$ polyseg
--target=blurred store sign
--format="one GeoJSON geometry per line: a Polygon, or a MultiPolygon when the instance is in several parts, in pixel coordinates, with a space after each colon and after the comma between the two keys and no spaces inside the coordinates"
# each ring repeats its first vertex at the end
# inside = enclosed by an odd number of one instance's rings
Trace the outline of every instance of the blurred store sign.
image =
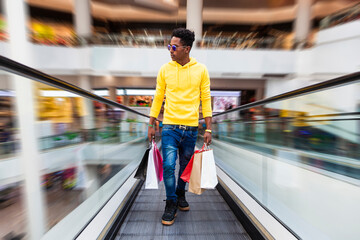
{"type": "Polygon", "coordinates": [[[41,92],[41,96],[46,97],[78,97],[80,96],[66,91],[56,90],[42,90],[41,92]]]}
{"type": "Polygon", "coordinates": [[[14,97],[15,95],[14,91],[0,90],[0,97],[14,97]]]}
{"type": "MultiPolygon", "coordinates": [[[[152,96],[155,94],[155,90],[151,89],[117,89],[116,92],[117,95],[121,95],[138,96],[152,96]]],[[[98,90],[93,90],[93,93],[100,96],[109,96],[109,91],[106,89],[96,89],[98,90]]]]}
{"type": "Polygon", "coordinates": [[[126,89],[126,94],[129,95],[137,95],[150,96],[154,96],[155,92],[155,90],[143,89],[126,89]]]}
{"type": "Polygon", "coordinates": [[[101,97],[105,96],[109,96],[109,92],[106,88],[106,90],[100,89],[102,90],[93,90],[93,93],[99,96],[103,96],[101,97]]]}
{"type": "Polygon", "coordinates": [[[241,93],[241,91],[211,91],[211,96],[216,97],[214,96],[229,97],[240,97],[241,93]]]}

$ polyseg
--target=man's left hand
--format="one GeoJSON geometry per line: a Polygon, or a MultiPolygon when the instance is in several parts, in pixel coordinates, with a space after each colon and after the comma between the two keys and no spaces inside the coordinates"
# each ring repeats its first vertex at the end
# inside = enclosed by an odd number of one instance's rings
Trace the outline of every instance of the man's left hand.
{"type": "Polygon", "coordinates": [[[204,143],[208,145],[212,144],[211,143],[211,139],[212,139],[211,133],[207,132],[205,132],[204,137],[204,143]]]}

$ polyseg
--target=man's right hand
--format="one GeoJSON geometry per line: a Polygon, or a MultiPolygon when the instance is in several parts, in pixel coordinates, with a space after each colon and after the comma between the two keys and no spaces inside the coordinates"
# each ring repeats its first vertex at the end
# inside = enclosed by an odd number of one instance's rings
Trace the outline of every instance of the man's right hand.
{"type": "Polygon", "coordinates": [[[154,129],[155,125],[154,127],[148,126],[148,139],[151,143],[152,139],[156,138],[155,137],[155,127],[154,129]]]}

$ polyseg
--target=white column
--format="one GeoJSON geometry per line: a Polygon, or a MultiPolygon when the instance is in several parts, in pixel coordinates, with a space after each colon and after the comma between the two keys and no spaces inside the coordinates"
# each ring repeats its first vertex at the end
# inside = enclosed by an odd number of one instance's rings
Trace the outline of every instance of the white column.
{"type": "MultiPolygon", "coordinates": [[[[90,37],[92,34],[92,25],[91,8],[91,4],[90,0],[73,0],[74,6],[74,10],[75,26],[76,34],[81,37],[90,37]]],[[[84,99],[85,116],[83,118],[83,129],[91,129],[95,128],[95,124],[93,104],[92,100],[84,99]]],[[[92,91],[91,85],[91,81],[90,76],[86,75],[80,75],[79,77],[80,83],[80,87],[88,91],[92,91]]],[[[82,54],[86,54],[83,51],[82,54]]]]}
{"type": "MultiPolygon", "coordinates": [[[[19,159],[24,176],[24,182],[25,210],[27,214],[28,232],[29,239],[34,240],[41,239],[46,230],[45,217],[45,203],[41,189],[40,169],[41,161],[38,149],[37,138],[37,134],[35,126],[35,107],[33,91],[33,81],[22,77],[13,75],[11,80],[14,85],[16,96],[16,112],[18,123],[20,143],[21,149],[19,159]]],[[[8,26],[10,51],[10,55],[13,60],[18,61],[24,64],[29,64],[31,59],[29,53],[29,43],[27,39],[27,17],[26,4],[24,0],[5,0],[4,5],[8,26]]]]}
{"type": "MultiPolygon", "coordinates": [[[[83,123],[82,127],[84,128],[82,129],[91,129],[95,128],[94,120],[95,122],[94,116],[94,112],[93,101],[89,99],[84,98],[84,106],[85,114],[82,119],[83,123]]],[[[79,83],[80,87],[81,88],[88,91],[92,91],[90,77],[86,75],[81,75],[79,76],[80,84],[79,83]]]]}
{"type": "Polygon", "coordinates": [[[202,31],[203,21],[202,17],[203,7],[203,0],[187,0],[187,4],[186,11],[187,15],[186,24],[186,28],[195,32],[195,40],[193,47],[197,47],[195,43],[201,40],[202,38],[202,31]]]}
{"type": "Polygon", "coordinates": [[[110,87],[108,87],[109,95],[109,99],[113,101],[117,102],[117,91],[116,87],[112,86],[110,87]]]}
{"type": "Polygon", "coordinates": [[[84,37],[88,37],[92,35],[92,27],[91,8],[91,4],[90,0],[74,0],[75,14],[75,26],[76,32],[79,36],[84,37]]]}
{"type": "Polygon", "coordinates": [[[309,33],[311,28],[311,22],[312,6],[313,0],[297,0],[297,13],[296,18],[294,24],[295,39],[295,43],[300,49],[307,42],[309,33]]]}
{"type": "Polygon", "coordinates": [[[264,88],[257,88],[256,91],[255,97],[256,101],[259,100],[263,99],[264,97],[264,88]]]}

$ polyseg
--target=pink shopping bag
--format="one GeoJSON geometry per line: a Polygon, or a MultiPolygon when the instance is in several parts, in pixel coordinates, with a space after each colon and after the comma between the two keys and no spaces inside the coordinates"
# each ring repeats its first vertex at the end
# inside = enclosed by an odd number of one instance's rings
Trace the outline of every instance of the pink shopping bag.
{"type": "Polygon", "coordinates": [[[163,180],[163,160],[159,150],[154,140],[153,143],[154,148],[153,155],[154,161],[157,177],[159,182],[163,180]]]}

